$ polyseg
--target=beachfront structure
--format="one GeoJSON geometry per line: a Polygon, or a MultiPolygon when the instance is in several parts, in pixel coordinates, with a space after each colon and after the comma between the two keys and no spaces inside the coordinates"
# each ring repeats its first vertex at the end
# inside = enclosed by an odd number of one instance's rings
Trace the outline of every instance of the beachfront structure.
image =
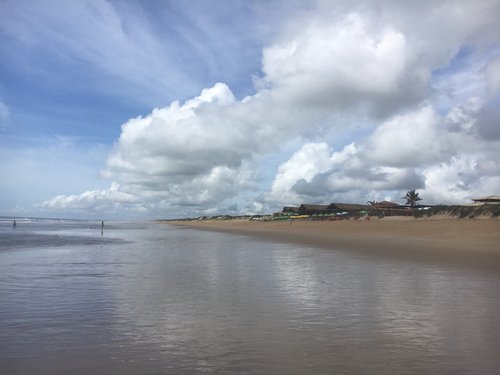
{"type": "MultiPolygon", "coordinates": [[[[322,216],[336,216],[340,215],[357,216],[367,214],[385,215],[406,215],[411,214],[412,210],[408,206],[388,201],[383,201],[379,202],[370,202],[370,204],[338,203],[332,203],[328,205],[312,204],[302,204],[299,206],[284,206],[282,212],[274,214],[276,216],[295,216],[299,215],[322,216]]],[[[419,206],[419,208],[426,207],[431,207],[429,206],[419,206]]],[[[500,204],[500,197],[497,197],[500,204]]]]}
{"type": "Polygon", "coordinates": [[[367,211],[370,207],[367,205],[360,204],[340,203],[333,203],[328,206],[329,213],[330,212],[352,212],[367,211]]]}
{"type": "Polygon", "coordinates": [[[286,215],[299,215],[300,211],[300,207],[290,206],[285,206],[283,209],[282,213],[286,215]]]}
{"type": "MultiPolygon", "coordinates": [[[[307,204],[301,204],[298,208],[298,215],[324,215],[335,214],[344,212],[351,213],[357,213],[361,211],[366,211],[369,209],[369,205],[354,204],[344,203],[332,203],[329,205],[307,204]]],[[[296,212],[295,207],[283,207],[283,214],[287,214],[289,215],[296,212]]]]}
{"type": "Polygon", "coordinates": [[[495,195],[492,195],[483,197],[476,198],[472,198],[474,204],[500,204],[500,196],[495,195]]]}
{"type": "Polygon", "coordinates": [[[406,209],[407,207],[403,205],[389,201],[384,200],[384,201],[379,202],[375,202],[370,205],[370,208],[377,210],[382,210],[386,211],[395,210],[406,209]]]}
{"type": "Polygon", "coordinates": [[[299,213],[302,215],[306,215],[325,214],[333,212],[329,210],[329,205],[325,205],[307,204],[301,204],[299,208],[299,213]]]}

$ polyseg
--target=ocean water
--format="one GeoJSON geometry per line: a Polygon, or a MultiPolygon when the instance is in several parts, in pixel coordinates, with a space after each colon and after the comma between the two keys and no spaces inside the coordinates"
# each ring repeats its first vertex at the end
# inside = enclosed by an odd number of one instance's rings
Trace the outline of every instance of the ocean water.
{"type": "Polygon", "coordinates": [[[500,276],[493,272],[397,260],[289,244],[268,242],[244,236],[194,230],[153,223],[105,223],[104,235],[100,235],[100,222],[35,219],[18,219],[15,231],[10,218],[2,218],[0,225],[0,374],[194,374],[198,373],[239,374],[497,374],[500,367],[500,276]]]}

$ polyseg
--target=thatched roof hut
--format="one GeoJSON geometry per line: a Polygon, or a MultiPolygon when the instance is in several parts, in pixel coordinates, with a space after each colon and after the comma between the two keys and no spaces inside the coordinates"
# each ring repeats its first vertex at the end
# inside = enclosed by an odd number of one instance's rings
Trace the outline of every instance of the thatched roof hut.
{"type": "Polygon", "coordinates": [[[330,210],[329,212],[329,205],[325,205],[307,204],[301,204],[300,208],[299,206],[299,211],[301,215],[306,215],[323,214],[331,212],[330,210]]]}
{"type": "Polygon", "coordinates": [[[331,212],[348,211],[346,212],[353,211],[364,211],[369,209],[368,205],[357,204],[341,203],[333,203],[328,206],[328,210],[331,212]]]}
{"type": "Polygon", "coordinates": [[[399,209],[403,208],[406,206],[402,206],[397,203],[392,202],[383,200],[385,201],[377,202],[373,203],[371,206],[372,209],[380,210],[384,210],[399,209]]]}
{"type": "Polygon", "coordinates": [[[475,202],[473,203],[488,204],[500,204],[500,196],[492,195],[483,197],[476,198],[472,198],[472,200],[475,202]]]}
{"type": "Polygon", "coordinates": [[[292,206],[287,206],[283,207],[283,213],[292,214],[298,214],[300,210],[300,207],[292,206]]]}

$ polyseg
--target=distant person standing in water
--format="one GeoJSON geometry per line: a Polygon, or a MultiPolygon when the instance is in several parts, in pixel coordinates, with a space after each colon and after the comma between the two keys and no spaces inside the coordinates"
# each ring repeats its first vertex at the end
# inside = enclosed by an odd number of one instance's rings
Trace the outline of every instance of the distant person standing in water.
{"type": "Polygon", "coordinates": [[[17,220],[14,220],[13,225],[13,229],[16,229],[17,226],[16,221],[17,220]]]}
{"type": "Polygon", "coordinates": [[[103,235],[104,225],[104,221],[102,221],[101,224],[101,237],[103,235]]]}

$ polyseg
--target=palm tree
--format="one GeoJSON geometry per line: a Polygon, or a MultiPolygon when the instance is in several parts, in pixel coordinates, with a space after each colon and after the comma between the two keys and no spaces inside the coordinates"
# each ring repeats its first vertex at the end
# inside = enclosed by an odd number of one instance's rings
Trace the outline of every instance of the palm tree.
{"type": "Polygon", "coordinates": [[[419,193],[416,192],[414,188],[413,190],[409,190],[403,198],[402,196],[402,199],[406,199],[406,204],[411,206],[410,207],[413,209],[417,204],[417,202],[422,200],[423,199],[419,197],[419,193]]]}

